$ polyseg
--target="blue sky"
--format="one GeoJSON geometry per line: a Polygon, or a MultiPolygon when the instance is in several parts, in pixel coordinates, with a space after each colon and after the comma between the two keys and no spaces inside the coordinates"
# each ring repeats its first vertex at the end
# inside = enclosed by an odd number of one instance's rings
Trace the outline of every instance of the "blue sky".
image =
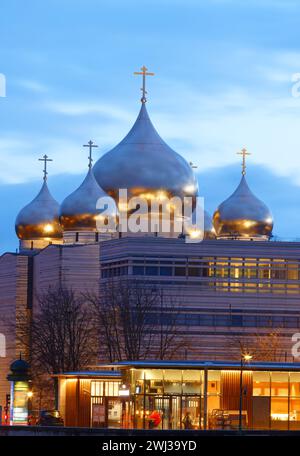
{"type": "Polygon", "coordinates": [[[99,144],[98,157],[122,139],[133,123],[139,110],[140,81],[132,74],[144,64],[157,75],[148,81],[148,109],[153,122],[160,134],[175,150],[198,165],[200,192],[205,197],[207,208],[211,211],[235,189],[240,177],[240,162],[236,152],[245,145],[252,154],[248,162],[248,179],[255,193],[269,205],[274,214],[276,235],[284,237],[300,237],[300,98],[292,96],[293,75],[300,72],[300,44],[299,39],[300,1],[267,0],[237,1],[231,0],[154,0],[148,1],[54,0],[34,1],[2,0],[0,6],[0,72],[6,76],[6,97],[0,97],[0,252],[17,248],[17,240],[14,233],[14,219],[19,209],[34,197],[41,183],[41,163],[36,160],[45,153],[51,156],[49,187],[60,201],[79,184],[87,166],[86,151],[80,146],[91,138],[99,144]]]}

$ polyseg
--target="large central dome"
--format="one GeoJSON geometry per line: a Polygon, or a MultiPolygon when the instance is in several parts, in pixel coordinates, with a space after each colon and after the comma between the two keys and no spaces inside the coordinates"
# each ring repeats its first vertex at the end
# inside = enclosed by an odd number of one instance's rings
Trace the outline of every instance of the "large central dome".
{"type": "Polygon", "coordinates": [[[145,193],[158,194],[163,191],[170,197],[175,196],[193,196],[197,194],[198,186],[192,169],[186,160],[173,150],[164,142],[155,129],[150,119],[144,102],[134,125],[125,138],[115,147],[96,162],[93,169],[98,184],[111,196],[118,200],[119,189],[127,189],[128,197],[141,195],[145,193]]]}

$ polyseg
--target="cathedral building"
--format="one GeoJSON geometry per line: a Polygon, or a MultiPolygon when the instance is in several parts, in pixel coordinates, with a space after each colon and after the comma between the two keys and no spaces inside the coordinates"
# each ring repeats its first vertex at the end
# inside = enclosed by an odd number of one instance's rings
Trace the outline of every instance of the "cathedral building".
{"type": "MultiPolygon", "coordinates": [[[[166,295],[176,297],[176,308],[171,309],[178,314],[177,333],[186,337],[188,347],[177,353],[179,359],[193,360],[230,361],[239,359],[243,341],[253,345],[265,342],[273,353],[273,361],[293,362],[291,352],[292,336],[299,329],[299,277],[300,243],[272,241],[273,218],[270,210],[249,188],[246,176],[246,149],[242,150],[243,165],[240,183],[230,196],[220,203],[212,217],[205,211],[202,233],[177,233],[171,228],[170,232],[128,233],[118,231],[119,189],[127,189],[128,199],[143,196],[149,201],[159,201],[163,198],[195,198],[199,195],[198,183],[191,164],[167,145],[159,135],[151,122],[146,106],[146,92],[143,84],[141,109],[133,126],[125,138],[92,166],[92,150],[95,145],[90,141],[88,145],[90,151],[87,175],[81,185],[60,204],[54,200],[48,187],[47,171],[48,157],[44,156],[44,178],[40,192],[16,217],[16,231],[20,244],[18,253],[7,252],[0,257],[0,315],[0,333],[6,337],[6,355],[0,358],[0,404],[4,404],[10,386],[6,379],[11,361],[22,351],[25,358],[29,355],[16,338],[17,324],[14,330],[7,322],[23,312],[28,318],[28,325],[34,316],[38,296],[56,283],[78,292],[91,291],[98,294],[104,281],[113,277],[134,278],[160,287],[166,295]],[[116,223],[117,231],[99,232],[97,221],[98,216],[97,201],[103,197],[112,202],[105,211],[105,218],[116,223]],[[200,242],[185,242],[188,235],[196,241],[199,234],[204,239],[200,242]],[[276,348],[272,346],[276,335],[276,348]]],[[[146,69],[141,71],[145,82],[146,69]]]]}

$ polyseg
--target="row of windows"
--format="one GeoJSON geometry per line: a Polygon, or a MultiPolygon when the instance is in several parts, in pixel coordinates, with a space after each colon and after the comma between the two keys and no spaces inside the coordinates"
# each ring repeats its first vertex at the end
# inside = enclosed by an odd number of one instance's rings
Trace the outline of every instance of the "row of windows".
{"type": "MultiPolygon", "coordinates": [[[[227,269],[221,268],[221,269],[210,267],[201,267],[169,266],[157,266],[153,265],[145,266],[140,266],[134,265],[132,268],[132,274],[135,275],[159,276],[196,277],[215,277],[219,278],[248,279],[261,279],[266,280],[270,279],[275,280],[298,280],[299,276],[297,271],[293,270],[287,271],[282,270],[278,271],[274,270],[241,268],[242,269],[234,268],[227,269]]],[[[128,266],[116,266],[104,269],[103,270],[103,277],[115,276],[128,274],[128,266]]]]}
{"type": "Polygon", "coordinates": [[[284,260],[280,260],[260,259],[260,262],[253,261],[246,259],[231,258],[231,262],[225,262],[226,258],[218,258],[217,260],[212,258],[198,258],[202,261],[189,261],[189,263],[185,260],[178,261],[164,260],[140,260],[134,259],[131,261],[126,260],[102,265],[102,278],[131,274],[137,276],[159,276],[192,277],[212,277],[220,279],[243,280],[247,280],[251,279],[255,282],[258,281],[268,283],[268,281],[299,281],[299,267],[298,262],[288,262],[284,260]]]}
{"type": "Polygon", "coordinates": [[[176,315],[168,313],[155,313],[148,315],[148,323],[153,324],[169,326],[175,325],[196,326],[223,326],[246,327],[279,328],[300,328],[300,318],[296,317],[273,316],[265,315],[267,316],[245,315],[224,315],[202,314],[178,314],[176,315]]]}

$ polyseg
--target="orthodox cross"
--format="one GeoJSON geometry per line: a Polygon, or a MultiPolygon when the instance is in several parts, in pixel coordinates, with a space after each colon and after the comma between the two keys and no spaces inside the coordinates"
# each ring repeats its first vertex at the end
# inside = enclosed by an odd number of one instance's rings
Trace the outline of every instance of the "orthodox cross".
{"type": "Polygon", "coordinates": [[[43,173],[44,173],[43,180],[46,181],[47,179],[47,173],[48,175],[47,168],[47,162],[53,161],[51,158],[50,160],[46,154],[43,157],[38,159],[39,161],[43,161],[44,162],[44,166],[43,173]]]}
{"type": "Polygon", "coordinates": [[[246,156],[251,155],[251,153],[247,152],[246,148],[244,148],[239,152],[237,152],[238,155],[242,155],[242,175],[244,176],[246,173],[246,156]]]}
{"type": "Polygon", "coordinates": [[[83,147],[89,147],[89,157],[88,155],[89,162],[88,166],[91,170],[93,160],[92,157],[92,148],[95,148],[99,146],[95,144],[91,140],[87,143],[89,144],[83,145],[83,147]]]}
{"type": "Polygon", "coordinates": [[[147,93],[146,88],[146,76],[154,76],[154,73],[150,72],[148,72],[148,70],[144,65],[141,69],[141,72],[134,72],[134,75],[142,75],[143,79],[143,85],[141,89],[142,93],[142,95],[141,102],[144,103],[147,101],[146,96],[147,93]]]}

